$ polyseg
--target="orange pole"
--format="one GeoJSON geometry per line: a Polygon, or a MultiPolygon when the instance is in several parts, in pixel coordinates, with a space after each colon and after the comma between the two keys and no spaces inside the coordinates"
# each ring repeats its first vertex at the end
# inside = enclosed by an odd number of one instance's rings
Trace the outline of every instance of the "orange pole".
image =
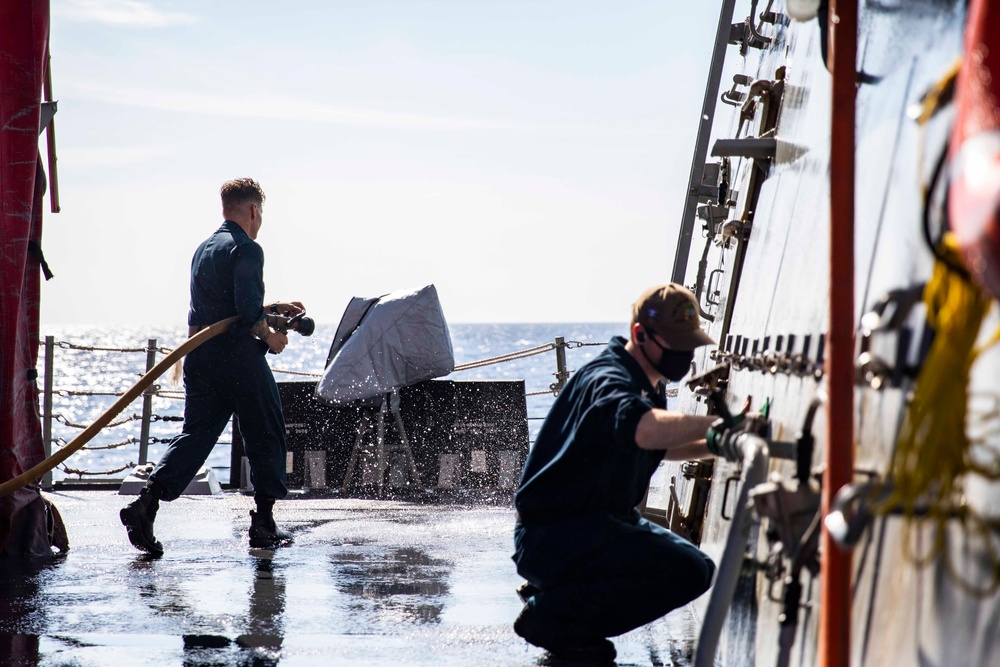
{"type": "MultiPolygon", "coordinates": [[[[47,151],[49,170],[49,181],[50,209],[52,213],[58,213],[61,209],[58,191],[57,162],[54,123],[53,117],[46,128],[47,151]]],[[[52,102],[51,56],[47,54],[43,86],[45,102],[52,102]]]]}
{"type": "MultiPolygon", "coordinates": [[[[854,322],[854,248],[856,69],[857,35],[857,0],[831,0],[829,8],[829,38],[828,63],[832,76],[830,184],[830,274],[829,332],[827,337],[826,374],[828,386],[826,458],[822,494],[822,510],[825,517],[829,512],[833,498],[839,489],[852,481],[854,462],[853,414],[854,322]]],[[[846,667],[850,664],[851,594],[851,555],[839,549],[824,526],[822,537],[820,626],[819,631],[819,667],[846,667]]]]}

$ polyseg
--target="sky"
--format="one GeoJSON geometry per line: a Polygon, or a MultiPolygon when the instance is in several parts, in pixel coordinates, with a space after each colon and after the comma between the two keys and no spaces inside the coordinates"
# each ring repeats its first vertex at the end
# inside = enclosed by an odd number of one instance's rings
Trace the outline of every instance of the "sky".
{"type": "Polygon", "coordinates": [[[670,279],[674,248],[721,1],[612,0],[300,0],[290,3],[256,0],[51,0],[51,47],[61,213],[45,215],[43,249],[55,277],[42,285],[42,324],[185,325],[191,254],[222,222],[218,188],[228,179],[250,175],[261,183],[267,197],[259,242],[264,249],[266,300],[301,300],[317,322],[336,323],[351,298],[434,284],[449,322],[628,322],[630,305],[646,287],[670,279]]]}

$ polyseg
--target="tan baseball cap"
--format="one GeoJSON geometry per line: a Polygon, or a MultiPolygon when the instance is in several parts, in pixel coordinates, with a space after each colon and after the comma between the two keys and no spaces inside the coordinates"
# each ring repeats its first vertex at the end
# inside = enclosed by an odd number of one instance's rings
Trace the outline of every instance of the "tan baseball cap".
{"type": "Polygon", "coordinates": [[[639,323],[646,329],[659,335],[671,348],[679,350],[691,350],[704,345],[713,345],[717,343],[701,329],[696,297],[690,290],[678,284],[670,283],[649,288],[633,305],[633,321],[639,323]]]}

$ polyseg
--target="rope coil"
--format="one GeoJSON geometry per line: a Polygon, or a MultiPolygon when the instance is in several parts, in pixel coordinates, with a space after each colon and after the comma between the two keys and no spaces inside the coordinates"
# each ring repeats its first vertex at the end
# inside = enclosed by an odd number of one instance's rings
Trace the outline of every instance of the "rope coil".
{"type": "Polygon", "coordinates": [[[964,276],[951,269],[951,261],[958,262],[957,247],[952,236],[946,236],[942,251],[950,256],[947,261],[938,261],[924,294],[928,323],[937,334],[918,377],[893,454],[887,487],[889,496],[875,509],[881,514],[900,510],[906,518],[905,556],[919,568],[941,559],[954,581],[971,595],[986,596],[1000,588],[1000,553],[996,533],[1000,519],[983,517],[968,505],[965,496],[965,481],[971,473],[991,481],[1000,480],[1000,452],[985,446],[982,433],[974,440],[966,434],[970,377],[973,365],[983,352],[1000,340],[1000,331],[996,332],[984,346],[976,346],[982,324],[992,302],[964,276]],[[960,519],[967,539],[981,548],[991,570],[988,581],[970,580],[954,563],[947,545],[948,525],[953,518],[960,519]],[[932,543],[919,554],[914,544],[913,528],[929,521],[933,532],[932,543]]]}

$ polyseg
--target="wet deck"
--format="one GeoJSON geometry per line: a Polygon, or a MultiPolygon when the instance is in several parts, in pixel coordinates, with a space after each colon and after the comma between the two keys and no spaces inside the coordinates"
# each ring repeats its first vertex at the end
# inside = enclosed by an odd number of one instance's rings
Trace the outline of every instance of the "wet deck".
{"type": "MultiPolygon", "coordinates": [[[[520,582],[510,558],[513,512],[506,503],[500,506],[463,501],[431,504],[300,495],[275,506],[279,524],[295,533],[295,545],[272,552],[248,549],[246,536],[252,499],[233,492],[211,497],[186,497],[162,506],[155,530],[167,553],[160,559],[147,559],[129,545],[117,513],[127,499],[107,491],[74,491],[49,494],[66,519],[72,548],[65,557],[40,571],[3,576],[0,586],[0,631],[13,640],[24,664],[59,665],[349,665],[522,666],[546,664],[547,654],[516,637],[510,626],[522,606],[513,589],[520,582]]],[[[653,624],[615,639],[619,665],[689,665],[694,619],[689,609],[681,609],[653,624]]]]}

